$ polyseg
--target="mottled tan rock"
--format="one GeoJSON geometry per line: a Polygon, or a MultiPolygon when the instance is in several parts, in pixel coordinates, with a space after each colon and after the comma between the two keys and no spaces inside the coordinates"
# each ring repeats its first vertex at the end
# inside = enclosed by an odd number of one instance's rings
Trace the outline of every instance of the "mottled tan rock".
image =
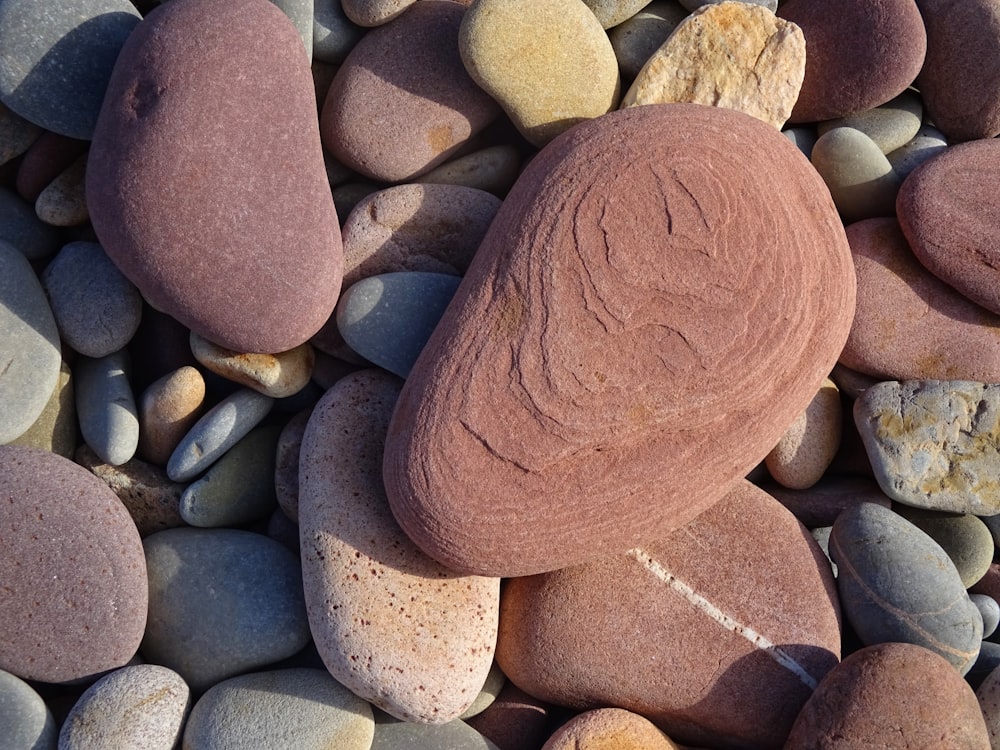
{"type": "Polygon", "coordinates": [[[147,387],[140,397],[138,405],[140,427],[138,453],[144,459],[159,466],[166,466],[172,453],[189,429],[197,420],[201,413],[205,397],[205,384],[203,376],[195,367],[185,365],[163,376],[147,387]]]}
{"type": "Polygon", "coordinates": [[[42,190],[35,201],[35,210],[37,217],[47,224],[60,227],[76,227],[90,220],[85,191],[85,178],[87,159],[85,154],[79,158],[42,190]]]}
{"type": "Polygon", "coordinates": [[[827,377],[808,406],[798,416],[765,459],[767,468],[773,479],[786,487],[793,489],[806,489],[818,482],[832,462],[839,448],[842,429],[842,409],[839,391],[835,383],[827,377]]]}
{"type": "Polygon", "coordinates": [[[192,332],[190,338],[191,350],[197,361],[209,370],[227,379],[250,388],[273,398],[281,398],[293,395],[306,386],[310,379],[314,362],[314,351],[309,343],[305,342],[288,351],[270,354],[238,352],[215,344],[192,332]]]}
{"type": "Polygon", "coordinates": [[[521,154],[515,146],[502,144],[485,148],[451,160],[416,178],[414,182],[426,184],[451,184],[484,190],[500,197],[505,196],[516,179],[521,163],[521,154]]]}
{"type": "Polygon", "coordinates": [[[572,718],[560,727],[546,742],[541,750],[679,750],[677,746],[652,723],[638,714],[620,708],[603,708],[582,713],[572,718]]]}
{"type": "Polygon", "coordinates": [[[41,414],[27,431],[7,444],[30,446],[53,452],[71,459],[79,441],[74,391],[70,368],[63,359],[58,380],[51,396],[41,414]]]}
{"type": "Polygon", "coordinates": [[[396,17],[413,4],[417,0],[341,0],[343,11],[347,18],[362,27],[372,27],[384,24],[396,17]]]}
{"type": "Polygon", "coordinates": [[[622,107],[659,103],[692,102],[742,111],[780,129],[788,119],[799,93],[805,71],[806,49],[802,32],[795,24],[776,17],[774,13],[762,6],[733,1],[704,5],[679,24],[667,40],[646,62],[622,101],[622,107]]]}

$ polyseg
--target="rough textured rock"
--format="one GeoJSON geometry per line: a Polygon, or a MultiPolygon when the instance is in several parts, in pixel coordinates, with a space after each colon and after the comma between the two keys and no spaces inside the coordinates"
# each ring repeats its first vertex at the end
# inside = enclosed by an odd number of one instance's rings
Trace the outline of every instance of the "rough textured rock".
{"type": "Polygon", "coordinates": [[[779,747],[800,709],[821,678],[837,664],[840,650],[840,619],[832,575],[819,547],[794,517],[757,487],[744,483],[685,527],[641,548],[559,571],[509,580],[503,592],[497,659],[508,678],[528,693],[550,702],[579,709],[618,706],[646,716],[676,741],[697,746],[746,747],[779,747]]]}
{"type": "Polygon", "coordinates": [[[43,133],[42,128],[22,118],[0,102],[0,164],[5,164],[27,152],[43,133]]]}
{"type": "Polygon", "coordinates": [[[989,747],[994,748],[1000,746],[1000,668],[995,668],[983,681],[976,690],[976,696],[985,722],[990,743],[989,747]]]}
{"type": "Polygon", "coordinates": [[[764,457],[819,388],[844,342],[854,308],[854,273],[838,216],[818,175],[779,131],[741,113],[691,103],[630,108],[581,125],[536,156],[506,199],[451,304],[407,379],[387,437],[384,477],[393,511],[403,528],[426,552],[458,570],[506,577],[550,570],[661,537],[712,504],[764,457]],[[735,429],[742,438],[715,449],[735,429]]]}
{"type": "Polygon", "coordinates": [[[341,4],[345,15],[354,23],[364,27],[373,27],[387,23],[407,10],[417,0],[342,0],[341,4]]]}
{"type": "Polygon", "coordinates": [[[191,337],[191,350],[198,362],[207,369],[229,380],[240,384],[273,398],[282,398],[294,395],[303,389],[309,382],[314,362],[314,351],[308,343],[303,343],[287,351],[270,354],[258,354],[234,351],[208,341],[192,332],[191,337]]]}
{"type": "Polygon", "coordinates": [[[328,319],[340,289],[342,257],[338,222],[325,172],[310,67],[297,31],[285,15],[267,0],[183,0],[156,7],[128,38],[113,73],[91,147],[86,189],[93,226],[107,253],[153,305],[212,342],[240,352],[284,352],[307,340],[328,319]]]}
{"type": "Polygon", "coordinates": [[[622,100],[622,107],[671,102],[692,102],[742,111],[780,129],[787,120],[798,97],[806,65],[806,46],[802,32],[795,24],[776,17],[773,12],[758,5],[734,1],[704,5],[679,24],[667,40],[646,62],[622,100]]]}
{"type": "Polygon", "coordinates": [[[634,713],[619,708],[602,708],[578,714],[561,726],[545,743],[542,750],[664,750],[677,750],[678,746],[646,719],[634,713]]]}
{"type": "Polygon", "coordinates": [[[806,489],[820,480],[833,460],[839,447],[842,428],[842,409],[840,395],[835,383],[827,377],[809,404],[795,419],[772,450],[765,456],[765,464],[772,478],[785,487],[796,489],[806,489]]]}

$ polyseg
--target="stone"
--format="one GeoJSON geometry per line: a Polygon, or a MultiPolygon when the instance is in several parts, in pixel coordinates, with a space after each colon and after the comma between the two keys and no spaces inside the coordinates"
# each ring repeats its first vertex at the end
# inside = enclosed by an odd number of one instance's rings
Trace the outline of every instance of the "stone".
{"type": "Polygon", "coordinates": [[[311,62],[313,54],[313,48],[314,0],[271,0],[289,19],[297,31],[303,44],[307,57],[311,62]]]}
{"type": "Polygon", "coordinates": [[[552,570],[662,537],[717,501],[764,457],[815,394],[843,346],[854,308],[854,273],[840,222],[825,186],[794,146],[775,129],[742,113],[693,103],[629,108],[582,124],[535,156],[503,203],[455,296],[407,378],[386,441],[384,479],[393,513],[406,533],[426,552],[457,571],[510,577],[552,570]]]}
{"type": "Polygon", "coordinates": [[[819,482],[804,490],[797,490],[770,483],[762,485],[763,489],[780,502],[804,525],[809,528],[831,526],[841,512],[860,503],[875,503],[887,509],[891,508],[891,502],[874,480],[868,478],[844,476],[828,476],[823,477],[819,482]]]}
{"type": "Polygon", "coordinates": [[[324,145],[337,160],[362,175],[381,182],[408,181],[453,157],[499,115],[499,107],[470,77],[462,63],[456,42],[465,9],[462,4],[440,0],[424,0],[412,4],[394,20],[368,32],[353,48],[338,71],[326,96],[320,122],[324,145]]]}
{"type": "Polygon", "coordinates": [[[28,204],[19,196],[4,187],[0,187],[0,241],[8,243],[19,251],[30,261],[42,260],[54,254],[62,244],[62,236],[55,227],[46,224],[37,218],[33,206],[28,204]]]}
{"type": "Polygon", "coordinates": [[[933,538],[949,556],[959,573],[965,588],[970,588],[986,574],[993,559],[995,546],[989,529],[979,518],[972,514],[952,513],[928,510],[897,504],[893,510],[933,538]]]}
{"type": "Polygon", "coordinates": [[[1000,601],[1000,563],[991,563],[987,572],[974,586],[969,589],[970,595],[983,594],[1000,601]]]}
{"type": "Polygon", "coordinates": [[[93,358],[103,357],[124,348],[138,329],[142,311],[142,298],[137,289],[122,274],[97,243],[77,241],[66,244],[48,265],[40,278],[45,290],[63,342],[80,354],[93,358]]]}
{"type": "Polygon", "coordinates": [[[328,670],[349,689],[395,717],[412,722],[440,724],[454,720],[469,708],[482,688],[493,662],[499,603],[500,579],[459,575],[426,556],[408,539],[392,517],[381,482],[382,444],[400,385],[395,377],[374,369],[349,375],[333,386],[315,407],[303,438],[300,457],[299,521],[306,603],[314,640],[328,670]]]}
{"type": "Polygon", "coordinates": [[[127,351],[123,349],[99,358],[78,357],[75,362],[74,378],[75,386],[75,400],[81,433],[85,442],[104,462],[117,466],[126,462],[134,456],[138,446],[139,428],[137,409],[129,381],[130,359],[127,351]]]}
{"type": "Polygon", "coordinates": [[[977,690],[988,675],[1000,665],[1000,643],[984,640],[981,646],[979,655],[975,664],[965,676],[966,681],[973,690],[977,690]]]}
{"type": "Polygon", "coordinates": [[[191,349],[197,361],[207,369],[231,381],[250,388],[275,399],[288,397],[301,391],[309,383],[314,362],[314,351],[307,341],[287,351],[269,354],[238,352],[215,344],[192,332],[190,337],[191,349]]]}
{"type": "Polygon", "coordinates": [[[4,416],[0,424],[0,444],[8,443],[25,433],[41,415],[56,388],[62,362],[58,329],[43,288],[27,259],[19,250],[0,239],[0,349],[3,353],[0,371],[0,403],[4,416]]]}
{"type": "Polygon", "coordinates": [[[629,19],[649,4],[649,0],[583,0],[597,18],[604,29],[610,29],[629,19]]]}
{"type": "Polygon", "coordinates": [[[880,216],[889,217],[895,215],[895,204],[901,181],[886,157],[875,142],[861,131],[850,127],[837,127],[819,136],[811,152],[811,162],[826,183],[845,224],[880,216]]]}
{"type": "Polygon", "coordinates": [[[340,0],[314,0],[313,33],[313,60],[338,65],[342,63],[350,51],[365,33],[363,29],[355,25],[345,14],[340,0]]]}
{"type": "Polygon", "coordinates": [[[924,509],[985,515],[1000,514],[1000,485],[995,478],[1000,452],[1000,385],[963,381],[885,381],[870,388],[854,404],[854,417],[880,486],[887,495],[900,503],[924,509]]]}
{"type": "Polygon", "coordinates": [[[158,379],[184,366],[194,366],[198,364],[190,350],[190,331],[174,318],[146,304],[144,308],[140,328],[128,346],[133,358],[133,386],[136,393],[141,393],[158,379]]]}
{"type": "Polygon", "coordinates": [[[524,0],[515,4],[502,0],[476,0],[464,14],[459,35],[461,59],[474,81],[499,103],[520,133],[534,146],[541,147],[572,126],[615,110],[620,100],[620,81],[617,61],[606,33],[590,8],[578,0],[524,0]]]}
{"type": "Polygon", "coordinates": [[[400,721],[384,714],[376,713],[375,730],[371,750],[404,750],[408,748],[446,748],[450,750],[501,750],[498,746],[477,732],[459,718],[443,724],[424,724],[400,721]]]}
{"type": "Polygon", "coordinates": [[[483,712],[494,702],[506,683],[506,678],[499,666],[494,661],[478,694],[471,704],[458,718],[465,721],[483,712]]]}
{"type": "Polygon", "coordinates": [[[0,103],[0,164],[5,164],[26,153],[43,132],[41,128],[19,116],[4,105],[0,103]]]}
{"type": "Polygon", "coordinates": [[[76,227],[87,223],[90,217],[86,198],[85,179],[87,155],[80,157],[65,170],[55,177],[40,193],[35,201],[35,213],[44,223],[58,227],[76,227]]]}
{"type": "Polygon", "coordinates": [[[184,732],[184,748],[216,748],[223,749],[285,747],[292,737],[296,748],[336,748],[340,750],[369,750],[374,736],[375,726],[371,707],[321,669],[291,668],[234,676],[213,686],[195,704],[184,732]]]}
{"type": "Polygon", "coordinates": [[[645,63],[661,46],[689,12],[675,0],[653,0],[640,11],[619,25],[610,30],[608,35],[616,56],[622,78],[630,82],[634,80],[645,63]]]}
{"type": "Polygon", "coordinates": [[[60,746],[77,750],[101,750],[112,747],[157,750],[170,750],[178,745],[190,705],[190,690],[179,674],[165,667],[152,664],[137,664],[124,667],[104,676],[88,688],[73,706],[63,724],[59,737],[60,746]]]}
{"type": "Polygon", "coordinates": [[[996,747],[1000,739],[1000,667],[997,667],[986,677],[976,690],[975,694],[983,717],[986,724],[990,748],[996,747]]]}
{"type": "Polygon", "coordinates": [[[939,0],[916,0],[926,29],[927,45],[925,61],[916,82],[924,101],[930,119],[952,142],[991,138],[1000,134],[1000,8],[991,0],[972,0],[956,3],[939,0]]]}
{"type": "Polygon", "coordinates": [[[1000,623],[1000,604],[993,597],[983,594],[970,594],[970,598],[979,610],[983,620],[983,638],[986,639],[993,635],[1000,623]]]}
{"type": "MultiPolygon", "coordinates": [[[[283,514],[293,522],[298,523],[299,463],[301,443],[312,409],[306,409],[295,415],[285,423],[279,435],[275,451],[274,483],[276,500],[283,514]]],[[[322,390],[327,391],[334,384],[331,383],[322,390]]]]}
{"type": "Polygon", "coordinates": [[[24,433],[6,444],[36,447],[71,459],[77,447],[78,435],[78,421],[76,413],[74,391],[70,369],[64,360],[61,365],[59,376],[55,389],[39,417],[24,433]]]}
{"type": "Polygon", "coordinates": [[[468,719],[467,724],[504,750],[536,750],[542,746],[551,732],[550,725],[553,713],[551,706],[529,695],[508,680],[494,702],[482,712],[468,719]]]}
{"type": "Polygon", "coordinates": [[[988,750],[990,744],[982,716],[971,688],[943,658],[926,649],[908,643],[886,643],[867,647],[853,653],[829,673],[803,708],[784,747],[788,750],[810,750],[834,748],[841,750],[867,750],[874,747],[944,747],[988,750]]]}
{"type": "Polygon", "coordinates": [[[212,342],[237,351],[270,353],[290,350],[307,340],[330,315],[340,288],[342,257],[338,221],[325,174],[310,67],[297,31],[285,14],[267,0],[185,0],[156,7],[127,39],[113,73],[90,150],[85,189],[93,227],[105,251],[152,305],[212,342]]]}
{"type": "Polygon", "coordinates": [[[500,197],[504,197],[516,180],[521,166],[521,154],[515,145],[499,144],[454,158],[415,178],[414,182],[421,184],[444,184],[461,186],[486,191],[500,197]]]}
{"type": "Polygon", "coordinates": [[[834,5],[822,0],[786,0],[777,11],[778,16],[799,25],[804,35],[808,54],[800,95],[791,113],[790,122],[799,123],[829,120],[864,111],[886,103],[907,89],[920,72],[927,47],[927,39],[921,14],[913,0],[845,0],[834,5]]]}
{"type": "Polygon", "coordinates": [[[644,717],[620,708],[601,708],[578,714],[565,723],[546,741],[541,750],[578,750],[582,748],[625,750],[678,750],[678,746],[644,717]]]}
{"type": "MultiPolygon", "coordinates": [[[[693,12],[702,6],[707,4],[724,2],[726,0],[679,0],[680,4],[686,9],[693,12]]],[[[764,7],[775,13],[780,0],[742,0],[745,2],[764,7]]]]}
{"type": "Polygon", "coordinates": [[[815,128],[807,126],[793,127],[787,128],[781,131],[808,159],[811,159],[813,149],[818,138],[815,128]]]}
{"type": "Polygon", "coordinates": [[[946,138],[942,133],[931,125],[925,124],[919,130],[916,136],[910,141],[887,155],[891,165],[899,177],[905,181],[906,177],[919,165],[947,149],[948,145],[946,138]]]}
{"type": "Polygon", "coordinates": [[[38,449],[18,446],[0,446],[0,495],[6,500],[0,507],[0,580],[4,581],[5,594],[0,600],[0,668],[26,680],[59,683],[87,677],[124,665],[136,653],[147,619],[147,578],[139,535],[124,506],[102,481],[68,459],[38,449]]]}
{"type": "Polygon", "coordinates": [[[877,505],[862,504],[844,511],[834,523],[829,545],[831,558],[838,568],[837,584],[843,613],[864,645],[895,642],[916,644],[941,655],[961,674],[968,672],[976,660],[982,638],[982,619],[967,593],[957,569],[943,549],[928,535],[898,514],[877,505]]]}
{"type": "Polygon", "coordinates": [[[667,40],[646,62],[622,100],[622,107],[659,103],[690,102],[733,109],[755,117],[780,129],[788,119],[799,93],[806,65],[806,47],[802,32],[795,24],[776,17],[772,11],[758,5],[736,1],[706,4],[694,11],[676,27],[667,40]]]}
{"type": "Polygon", "coordinates": [[[612,706],[627,709],[651,720],[674,741],[688,745],[726,747],[780,747],[799,710],[823,676],[838,663],[841,643],[839,611],[830,567],[815,542],[788,511],[761,490],[745,482],[685,526],[645,546],[561,570],[507,581],[502,598],[497,660],[509,679],[528,693],[547,702],[582,710],[612,706]]]}
{"type": "Polygon", "coordinates": [[[80,157],[85,154],[89,146],[89,141],[71,138],[48,131],[44,131],[24,154],[18,168],[16,182],[17,193],[24,199],[33,204],[44,189],[80,157]]]}
{"type": "Polygon", "coordinates": [[[929,272],[914,256],[896,220],[889,218],[876,218],[852,224],[845,229],[851,246],[858,283],[856,310],[851,331],[838,361],[848,368],[884,380],[965,380],[987,383],[1000,383],[1000,317],[972,302],[929,272]]]}
{"type": "Polygon", "coordinates": [[[54,4],[33,2],[29,0],[5,0],[0,6],[0,48],[6,50],[0,68],[0,101],[26,119],[47,130],[75,138],[89,140],[92,136],[112,70],[125,41],[141,20],[140,12],[127,0],[73,0],[54,4]]]}
{"type": "Polygon", "coordinates": [[[795,419],[772,450],[765,457],[766,466],[772,478],[785,487],[793,489],[808,489],[820,480],[833,460],[839,447],[842,428],[842,414],[840,394],[834,382],[827,377],[808,406],[795,419]]]}
{"type": "Polygon", "coordinates": [[[194,367],[185,365],[161,377],[144,390],[138,400],[138,411],[140,426],[138,455],[154,465],[165,467],[176,447],[201,415],[205,399],[206,387],[204,379],[200,371],[194,367]]]}
{"type": "Polygon", "coordinates": [[[416,2],[416,0],[342,0],[343,12],[352,22],[363,27],[374,27],[387,23],[401,14],[416,2]]]}
{"type": "Polygon", "coordinates": [[[819,135],[838,127],[850,127],[867,135],[885,155],[903,146],[914,138],[921,129],[923,108],[919,94],[910,88],[883,105],[867,110],[817,124],[819,135]]]}
{"type": "Polygon", "coordinates": [[[1000,141],[991,138],[952,146],[910,174],[899,191],[897,209],[900,226],[915,256],[927,269],[972,301],[995,313],[1000,313],[1000,205],[990,186],[1000,178],[1000,141]]]}
{"type": "Polygon", "coordinates": [[[4,727],[6,746],[12,749],[27,748],[31,750],[56,750],[58,735],[58,728],[51,712],[40,695],[29,685],[14,675],[0,669],[0,726],[4,727]]]}
{"type": "Polygon", "coordinates": [[[202,529],[185,527],[168,529],[146,537],[143,542],[149,578],[149,620],[139,651],[147,661],[168,667],[181,675],[196,694],[227,678],[280,661],[298,652],[310,641],[299,564],[294,554],[276,541],[260,534],[234,529],[202,529]]]}

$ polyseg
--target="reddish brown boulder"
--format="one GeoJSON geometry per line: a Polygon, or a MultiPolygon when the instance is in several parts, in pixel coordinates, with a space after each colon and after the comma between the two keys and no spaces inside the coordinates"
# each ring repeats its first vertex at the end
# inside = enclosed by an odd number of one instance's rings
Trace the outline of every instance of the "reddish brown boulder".
{"type": "Polygon", "coordinates": [[[453,300],[407,380],[388,434],[383,475],[394,513],[406,532],[428,553],[456,570],[508,577],[561,568],[661,537],[714,503],[763,458],[814,395],[842,348],[853,312],[855,278],[839,218],[822,181],[796,148],[774,128],[742,113],[693,103],[634,107],[581,124],[554,141],[532,161],[501,207],[453,300]]]}

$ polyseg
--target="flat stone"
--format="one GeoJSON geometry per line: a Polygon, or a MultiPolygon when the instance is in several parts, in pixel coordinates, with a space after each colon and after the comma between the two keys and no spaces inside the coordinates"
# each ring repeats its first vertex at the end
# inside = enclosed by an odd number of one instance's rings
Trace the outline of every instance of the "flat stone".
{"type": "Polygon", "coordinates": [[[44,129],[79,139],[91,139],[114,65],[123,45],[142,17],[134,5],[126,0],[70,0],[58,3],[37,3],[30,0],[6,0],[0,7],[0,45],[5,51],[0,68],[0,98],[6,106],[44,129]]]}
{"type": "Polygon", "coordinates": [[[642,716],[620,708],[599,708],[576,715],[555,731],[543,746],[541,750],[578,750],[582,748],[614,748],[618,750],[678,750],[679,746],[674,743],[653,724],[642,716]]]}
{"type": "Polygon", "coordinates": [[[201,415],[206,393],[206,385],[201,372],[194,367],[185,365],[161,377],[144,390],[138,400],[138,411],[140,426],[138,453],[144,459],[156,465],[165,467],[176,447],[201,415]]]}
{"type": "Polygon", "coordinates": [[[765,464],[772,478],[785,487],[793,489],[805,489],[814,485],[820,480],[832,462],[839,448],[842,429],[842,408],[839,390],[833,381],[827,378],[809,404],[794,420],[772,450],[765,456],[765,464]]]}
{"type": "Polygon", "coordinates": [[[828,186],[834,201],[845,223],[852,223],[866,218],[894,216],[896,199],[902,181],[894,172],[890,163],[875,142],[861,131],[850,127],[838,127],[828,131],[818,138],[811,152],[811,161],[828,186]]]}
{"type": "Polygon", "coordinates": [[[916,136],[922,125],[923,106],[919,93],[909,89],[884,104],[874,108],[817,124],[819,135],[838,127],[849,127],[862,132],[870,138],[884,154],[888,154],[904,145],[916,136]]]}
{"type": "Polygon", "coordinates": [[[855,402],[854,416],[880,486],[887,495],[904,504],[926,509],[985,515],[1000,514],[1000,483],[996,479],[1000,456],[1000,385],[963,381],[885,381],[870,388],[855,402]]]}
{"type": "Polygon", "coordinates": [[[819,482],[804,490],[797,490],[770,483],[761,486],[771,495],[795,515],[802,524],[811,529],[818,527],[831,526],[842,511],[861,503],[874,503],[889,509],[892,503],[874,480],[862,477],[840,476],[825,476],[819,482]]]}
{"type": "Polygon", "coordinates": [[[886,155],[895,172],[904,180],[919,165],[944,151],[948,146],[946,136],[930,124],[923,124],[914,139],[886,155]]]}
{"type": "Polygon", "coordinates": [[[314,362],[314,351],[307,341],[287,351],[269,354],[238,352],[215,344],[192,332],[190,337],[191,349],[197,361],[207,369],[227,379],[276,399],[291,396],[305,388],[310,379],[314,362]]]}
{"type": "Polygon", "coordinates": [[[51,712],[40,695],[29,685],[14,675],[0,669],[0,726],[4,727],[5,741],[9,748],[29,748],[33,750],[55,750],[57,745],[58,728],[51,712]]]}
{"type": "Polygon", "coordinates": [[[620,83],[617,60],[607,35],[592,11],[578,0],[523,0],[515,4],[500,0],[478,0],[463,16],[459,38],[461,58],[470,75],[481,88],[500,104],[520,133],[535,146],[541,147],[572,126],[616,109],[620,98],[620,83]]]}
{"type": "Polygon", "coordinates": [[[780,131],[740,112],[692,104],[632,107],[580,125],[535,156],[499,210],[462,283],[407,379],[387,438],[384,478],[393,513],[406,533],[427,553],[458,571],[510,577],[560,568],[664,536],[711,505],[761,460],[817,392],[843,345],[853,312],[854,272],[839,219],[821,179],[780,131]]]}
{"type": "Polygon", "coordinates": [[[806,64],[806,47],[802,32],[795,24],[776,17],[772,11],[758,5],[736,1],[706,4],[694,11],[678,25],[664,44],[648,59],[622,100],[622,107],[659,103],[690,102],[733,109],[751,115],[780,129],[788,118],[799,95],[806,64]]]}
{"type": "Polygon", "coordinates": [[[604,29],[609,29],[618,25],[636,14],[649,4],[649,0],[583,0],[597,18],[604,29]]]}
{"type": "Polygon", "coordinates": [[[58,455],[33,448],[0,445],[0,495],[6,499],[0,507],[0,524],[5,542],[0,547],[0,580],[4,580],[5,594],[0,600],[0,668],[29,681],[64,682],[91,676],[124,665],[135,653],[146,625],[147,581],[139,533],[126,510],[111,490],[87,470],[58,455]]]}
{"type": "Polygon", "coordinates": [[[443,724],[423,724],[412,722],[400,721],[384,714],[376,713],[376,724],[371,750],[405,750],[409,748],[422,748],[437,747],[452,750],[501,750],[498,746],[473,729],[459,718],[443,724]]]}
{"type": "Polygon", "coordinates": [[[610,30],[608,35],[618,61],[621,75],[627,81],[633,81],[645,63],[661,46],[689,12],[675,0],[653,0],[640,11],[619,25],[610,30]]]}
{"type": "Polygon", "coordinates": [[[42,128],[22,118],[0,103],[0,164],[5,164],[25,153],[43,132],[42,128]]]}
{"type": "Polygon", "coordinates": [[[830,539],[830,556],[838,568],[837,585],[844,614],[864,645],[892,642],[916,644],[941,655],[963,676],[974,665],[982,638],[982,619],[967,593],[957,569],[946,553],[931,537],[898,514],[877,505],[863,504],[844,511],[834,524],[830,539]]]}
{"type": "Polygon", "coordinates": [[[499,579],[459,575],[426,556],[409,540],[394,520],[385,497],[381,479],[382,445],[400,384],[391,374],[369,369],[347,376],[331,388],[315,407],[301,444],[300,467],[299,525],[302,544],[302,569],[309,620],[316,646],[330,672],[348,688],[390,714],[404,720],[434,724],[448,723],[466,711],[479,694],[493,662],[499,603],[499,579]]]}
{"type": "Polygon", "coordinates": [[[35,213],[44,223],[58,227],[76,227],[87,223],[90,218],[86,195],[85,182],[87,156],[85,155],[75,160],[69,167],[54,178],[40,193],[35,201],[35,213]]]}
{"type": "Polygon", "coordinates": [[[494,145],[450,160],[415,178],[414,182],[421,184],[444,184],[461,186],[486,191],[500,197],[504,197],[516,180],[522,161],[521,154],[516,146],[506,144],[494,145]]]}
{"type": "Polygon", "coordinates": [[[55,389],[41,414],[29,428],[18,437],[8,442],[9,445],[22,445],[38,448],[55,453],[67,458],[72,458],[78,442],[78,421],[75,406],[74,390],[69,366],[63,360],[55,389]]]}
{"type": "Polygon", "coordinates": [[[951,513],[928,510],[897,504],[894,510],[934,539],[948,555],[957,569],[965,587],[970,588],[986,574],[993,559],[995,546],[989,529],[977,516],[966,513],[951,513]]]}
{"type": "Polygon", "coordinates": [[[54,254],[62,244],[62,236],[55,227],[45,224],[36,215],[33,206],[27,203],[18,195],[0,186],[0,240],[11,245],[22,253],[28,260],[33,261],[44,259],[54,254]]]}
{"type": "Polygon", "coordinates": [[[148,302],[207,339],[235,351],[272,353],[291,349],[307,340],[328,319],[339,292],[342,260],[338,221],[325,174],[311,71],[299,34],[283,12],[266,0],[191,0],[157,7],[127,39],[111,79],[89,155],[86,189],[93,227],[108,255],[141,291],[148,302]]]}
{"type": "Polygon", "coordinates": [[[340,0],[314,0],[313,31],[313,60],[340,65],[354,46],[364,35],[365,31],[353,23],[345,14],[340,0]]]}
{"type": "Polygon", "coordinates": [[[133,457],[137,449],[139,434],[138,413],[129,381],[130,359],[127,351],[123,349],[100,358],[78,357],[75,362],[74,376],[77,411],[81,433],[85,442],[103,461],[112,465],[121,465],[133,457]]]}

